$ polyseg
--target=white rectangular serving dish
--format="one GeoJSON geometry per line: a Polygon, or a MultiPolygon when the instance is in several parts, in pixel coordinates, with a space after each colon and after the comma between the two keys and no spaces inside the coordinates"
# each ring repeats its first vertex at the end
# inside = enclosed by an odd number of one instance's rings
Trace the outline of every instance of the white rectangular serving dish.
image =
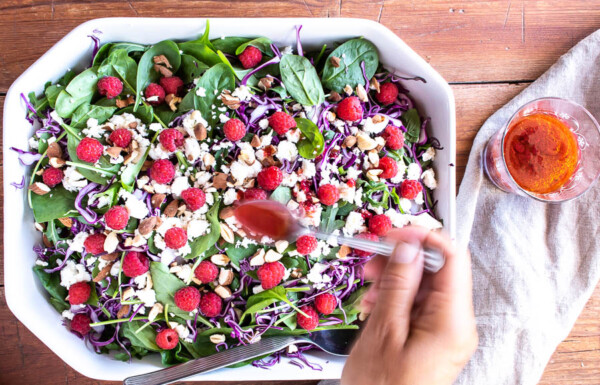
{"type": "MultiPolygon", "coordinates": [[[[98,380],[122,380],[126,377],[162,368],[158,357],[124,363],[95,353],[63,327],[61,317],[47,301],[45,292],[34,276],[32,269],[35,259],[32,247],[41,241],[33,225],[33,217],[22,190],[15,189],[10,183],[19,181],[26,170],[18,161],[17,154],[8,147],[26,148],[33,129],[25,119],[26,108],[19,95],[34,91],[39,94],[48,80],[55,81],[70,68],[82,69],[89,64],[93,46],[89,35],[96,31],[102,42],[125,41],[148,44],[167,39],[184,40],[197,37],[204,31],[206,20],[195,18],[170,19],[166,18],[103,18],[89,21],[77,27],[62,39],[22,74],[11,86],[5,99],[3,132],[4,148],[4,249],[5,289],[8,306],[18,319],[67,364],[84,375],[98,380]]],[[[376,22],[359,19],[300,19],[296,18],[234,19],[210,19],[210,37],[233,36],[266,36],[279,45],[290,45],[295,48],[296,40],[295,25],[302,25],[301,38],[304,47],[315,47],[362,35],[378,47],[381,62],[389,69],[405,75],[424,77],[428,82],[408,81],[404,82],[422,113],[431,118],[429,134],[438,138],[444,149],[438,152],[434,162],[439,184],[433,196],[438,200],[437,212],[443,220],[446,230],[454,239],[455,225],[455,106],[452,91],[443,78],[391,31],[376,22]]],[[[248,366],[236,369],[225,369],[193,377],[197,380],[212,381],[333,379],[340,377],[345,359],[320,353],[309,354],[309,360],[323,365],[323,371],[314,371],[308,368],[301,369],[285,362],[266,370],[248,366]]]]}

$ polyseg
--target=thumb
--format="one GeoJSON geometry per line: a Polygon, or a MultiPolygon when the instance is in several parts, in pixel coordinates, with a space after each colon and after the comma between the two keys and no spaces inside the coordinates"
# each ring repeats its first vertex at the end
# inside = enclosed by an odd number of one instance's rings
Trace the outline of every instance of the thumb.
{"type": "Polygon", "coordinates": [[[393,329],[394,333],[403,341],[407,338],[410,322],[410,316],[415,297],[418,290],[423,272],[423,255],[420,245],[401,242],[396,247],[381,275],[377,283],[377,297],[374,309],[370,317],[369,323],[378,327],[393,329]]]}

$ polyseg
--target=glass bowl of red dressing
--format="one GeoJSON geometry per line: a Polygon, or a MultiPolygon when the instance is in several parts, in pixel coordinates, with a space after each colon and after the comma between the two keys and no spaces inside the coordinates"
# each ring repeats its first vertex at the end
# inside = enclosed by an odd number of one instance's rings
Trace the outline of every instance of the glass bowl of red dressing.
{"type": "Polygon", "coordinates": [[[600,175],[600,126],[594,117],[582,106],[574,102],[559,98],[541,98],[530,102],[519,108],[504,127],[494,134],[487,144],[482,155],[483,168],[491,181],[502,190],[546,202],[561,202],[579,197],[589,189],[600,175]]]}

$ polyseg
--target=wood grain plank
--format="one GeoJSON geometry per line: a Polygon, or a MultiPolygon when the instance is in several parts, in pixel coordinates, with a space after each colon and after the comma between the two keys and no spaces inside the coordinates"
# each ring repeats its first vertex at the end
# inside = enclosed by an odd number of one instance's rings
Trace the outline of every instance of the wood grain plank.
{"type": "Polygon", "coordinates": [[[283,2],[279,1],[234,1],[230,2],[197,0],[183,2],[169,0],[129,1],[111,0],[107,1],[41,0],[4,0],[0,6],[0,91],[4,92],[18,75],[75,26],[91,18],[120,16],[207,17],[360,17],[379,21],[393,30],[430,63],[450,82],[462,82],[531,80],[537,77],[578,41],[597,29],[600,24],[600,9],[596,0],[546,1],[527,0],[485,1],[474,2],[443,0],[425,2],[394,0],[378,0],[366,6],[362,0],[299,0],[283,2]]]}

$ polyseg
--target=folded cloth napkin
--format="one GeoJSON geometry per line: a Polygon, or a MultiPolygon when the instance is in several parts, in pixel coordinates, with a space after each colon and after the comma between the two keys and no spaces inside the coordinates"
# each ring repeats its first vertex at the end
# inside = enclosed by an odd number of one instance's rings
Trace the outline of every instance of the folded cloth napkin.
{"type": "MultiPolygon", "coordinates": [[[[534,99],[553,96],[572,100],[586,107],[600,121],[600,30],[576,45],[536,81],[487,120],[475,138],[466,171],[457,198],[458,225],[457,240],[459,247],[469,247],[473,257],[474,302],[480,339],[479,348],[457,380],[457,384],[516,385],[530,385],[538,382],[549,359],[559,343],[566,337],[593,291],[600,277],[600,186],[596,185],[577,200],[554,205],[500,191],[486,178],[480,164],[481,153],[489,138],[498,130],[504,126],[520,106],[534,99]]],[[[332,381],[322,381],[321,385],[334,385],[332,381]]]]}
{"type": "Polygon", "coordinates": [[[568,334],[593,291],[600,277],[600,186],[596,184],[579,199],[559,204],[547,204],[498,190],[485,176],[480,163],[481,154],[489,138],[506,124],[519,107],[532,100],[542,97],[560,97],[582,104],[600,121],[600,31],[596,31],[576,45],[536,81],[488,119],[475,138],[464,178],[460,187],[457,201],[458,223],[457,240],[460,245],[469,247],[473,257],[474,302],[480,340],[479,348],[457,381],[458,384],[525,385],[538,383],[547,363],[557,346],[568,334]]]}

